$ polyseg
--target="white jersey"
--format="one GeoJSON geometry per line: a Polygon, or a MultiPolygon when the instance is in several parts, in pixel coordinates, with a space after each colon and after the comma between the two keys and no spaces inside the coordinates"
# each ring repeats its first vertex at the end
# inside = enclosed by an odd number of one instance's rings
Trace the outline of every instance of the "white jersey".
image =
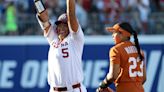
{"type": "Polygon", "coordinates": [[[69,26],[70,33],[69,34],[62,42],[59,42],[57,35],[54,28],[54,24],[53,26],[52,24],[47,34],[44,35],[47,39],[49,43],[50,46],[48,56],[48,81],[49,85],[53,86],[54,87],[64,87],[72,85],[77,83],[81,83],[83,80],[82,60],[82,56],[84,43],[84,35],[82,31],[80,24],[76,33],[72,31],[71,27],[69,26]]]}

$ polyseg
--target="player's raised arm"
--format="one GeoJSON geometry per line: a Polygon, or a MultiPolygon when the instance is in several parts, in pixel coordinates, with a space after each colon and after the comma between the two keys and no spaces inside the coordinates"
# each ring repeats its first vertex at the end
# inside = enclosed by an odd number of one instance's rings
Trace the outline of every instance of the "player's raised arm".
{"type": "Polygon", "coordinates": [[[37,12],[37,17],[40,25],[42,29],[42,31],[43,29],[45,33],[47,33],[49,28],[50,28],[50,24],[49,19],[48,12],[43,3],[41,0],[34,0],[35,5],[37,12]]]}
{"type": "Polygon", "coordinates": [[[78,28],[78,24],[75,12],[75,0],[67,0],[67,14],[68,20],[68,24],[72,29],[74,32],[77,32],[78,28]]]}

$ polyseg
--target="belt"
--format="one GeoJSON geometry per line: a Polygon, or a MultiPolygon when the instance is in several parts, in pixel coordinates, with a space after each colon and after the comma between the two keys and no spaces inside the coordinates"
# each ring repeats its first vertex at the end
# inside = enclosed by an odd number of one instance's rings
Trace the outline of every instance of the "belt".
{"type": "MultiPolygon", "coordinates": [[[[65,87],[54,87],[54,89],[53,87],[54,91],[68,91],[69,88],[65,87]]],[[[72,87],[73,89],[78,88],[82,87],[81,86],[79,82],[78,84],[72,85],[72,87]]]]}

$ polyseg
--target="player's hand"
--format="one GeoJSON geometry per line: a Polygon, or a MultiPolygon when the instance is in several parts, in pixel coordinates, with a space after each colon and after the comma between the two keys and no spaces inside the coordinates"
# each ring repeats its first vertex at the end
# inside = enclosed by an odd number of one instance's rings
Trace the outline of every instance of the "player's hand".
{"type": "Polygon", "coordinates": [[[114,92],[113,89],[109,88],[111,87],[104,88],[100,88],[100,87],[96,89],[96,92],[114,92]]]}
{"type": "Polygon", "coordinates": [[[96,90],[96,92],[102,92],[103,88],[102,90],[99,86],[96,90]]]}
{"type": "Polygon", "coordinates": [[[47,22],[49,19],[48,13],[47,9],[41,13],[38,13],[38,15],[39,17],[42,22],[47,22]]]}

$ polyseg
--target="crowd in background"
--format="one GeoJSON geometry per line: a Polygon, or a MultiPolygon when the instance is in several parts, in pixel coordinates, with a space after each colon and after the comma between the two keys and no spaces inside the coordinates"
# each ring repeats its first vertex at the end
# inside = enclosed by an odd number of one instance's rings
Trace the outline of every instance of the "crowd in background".
{"type": "MultiPolygon", "coordinates": [[[[84,32],[87,35],[108,35],[109,33],[105,31],[105,27],[107,26],[111,26],[114,24],[118,22],[125,21],[130,22],[139,34],[164,34],[164,0],[76,0],[76,14],[84,32]]],[[[36,12],[33,0],[0,0],[0,35],[42,35],[42,32],[38,23],[35,16],[36,16],[36,12]]],[[[65,12],[66,4],[65,6],[66,0],[43,0],[43,1],[45,5],[48,10],[51,20],[51,21],[55,21],[59,15],[65,12]]]]}

